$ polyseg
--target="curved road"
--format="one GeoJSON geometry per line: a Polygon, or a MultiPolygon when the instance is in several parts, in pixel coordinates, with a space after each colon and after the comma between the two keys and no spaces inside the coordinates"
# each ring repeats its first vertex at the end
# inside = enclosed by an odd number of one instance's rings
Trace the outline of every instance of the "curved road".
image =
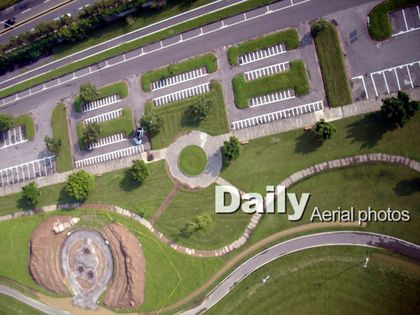
{"type": "Polygon", "coordinates": [[[420,246],[400,239],[385,235],[363,232],[343,232],[330,232],[314,234],[289,240],[275,245],[257,254],[245,262],[236,269],[205,297],[201,304],[190,310],[181,313],[185,315],[199,314],[209,309],[218,302],[234,288],[236,284],[240,282],[253,272],[270,262],[274,260],[292,253],[315,247],[343,245],[358,246],[363,246],[384,249],[406,256],[420,262],[420,246]]]}

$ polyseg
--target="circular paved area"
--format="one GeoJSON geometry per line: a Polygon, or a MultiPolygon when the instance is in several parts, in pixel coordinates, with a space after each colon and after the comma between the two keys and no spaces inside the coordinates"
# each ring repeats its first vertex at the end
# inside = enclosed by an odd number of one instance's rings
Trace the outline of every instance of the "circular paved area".
{"type": "Polygon", "coordinates": [[[197,188],[203,188],[207,187],[216,181],[222,167],[222,157],[220,148],[223,144],[226,137],[222,136],[213,137],[203,132],[195,131],[178,138],[172,145],[170,145],[167,151],[166,158],[171,176],[175,178],[176,180],[192,189],[197,188]],[[207,153],[208,162],[206,167],[201,175],[193,177],[187,176],[180,170],[178,161],[181,151],[186,147],[192,145],[196,145],[202,148],[207,153]]]}

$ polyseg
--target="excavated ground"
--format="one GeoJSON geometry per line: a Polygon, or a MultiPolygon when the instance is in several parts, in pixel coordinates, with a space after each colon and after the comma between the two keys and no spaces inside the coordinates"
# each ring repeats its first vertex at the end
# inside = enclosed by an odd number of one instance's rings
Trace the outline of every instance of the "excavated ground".
{"type": "Polygon", "coordinates": [[[112,284],[107,292],[104,300],[104,304],[110,307],[121,308],[128,308],[137,307],[144,303],[145,271],[146,267],[146,263],[142,248],[137,238],[124,226],[116,224],[110,224],[104,230],[104,236],[109,242],[114,260],[114,276],[112,284]]]}

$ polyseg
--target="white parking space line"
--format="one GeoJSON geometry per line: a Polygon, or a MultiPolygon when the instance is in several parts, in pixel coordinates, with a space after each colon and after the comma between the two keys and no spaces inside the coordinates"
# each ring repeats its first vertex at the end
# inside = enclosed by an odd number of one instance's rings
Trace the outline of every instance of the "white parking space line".
{"type": "Polygon", "coordinates": [[[93,101],[89,103],[85,104],[82,111],[85,112],[91,111],[96,109],[115,104],[116,103],[120,101],[120,98],[118,94],[115,94],[110,96],[93,101]]]}
{"type": "Polygon", "coordinates": [[[2,149],[22,143],[29,141],[26,139],[22,130],[22,126],[18,126],[16,127],[3,132],[2,133],[0,137],[0,149],[2,149]]]}
{"type": "Polygon", "coordinates": [[[24,14],[32,10],[30,9],[32,8],[28,8],[28,9],[21,11],[21,14],[24,14]]]}
{"type": "Polygon", "coordinates": [[[105,121],[111,120],[121,116],[122,114],[122,109],[118,109],[118,110],[108,112],[89,118],[85,119],[84,122],[86,125],[93,122],[100,123],[104,122],[105,121]]]}
{"type": "MultiPolygon", "coordinates": [[[[225,25],[222,19],[222,26],[218,28],[210,30],[204,33],[202,32],[194,36],[184,39],[184,42],[194,40],[199,37],[219,31],[226,27],[226,28],[233,27],[248,21],[257,19],[263,16],[285,10],[311,1],[312,0],[304,0],[297,3],[292,3],[286,6],[271,10],[267,5],[268,12],[250,17],[245,20],[241,19],[241,20],[231,24],[225,25]]],[[[144,52],[143,47],[139,48],[141,50],[141,54],[133,56],[120,61],[112,64],[107,67],[108,68],[117,66],[122,63],[134,60],[141,57],[145,55],[152,54],[160,50],[169,48],[179,44],[179,41],[177,41],[160,48],[160,47],[150,51],[144,52]]],[[[88,67],[76,70],[79,72],[85,69],[89,69],[89,73],[84,73],[78,76],[77,73],[74,79],[70,78],[68,81],[74,80],[90,75],[90,74],[102,71],[107,68],[100,68],[97,64],[88,67]],[[95,65],[98,69],[92,69],[95,65]]],[[[147,34],[126,42],[124,43],[129,43],[140,38],[156,33],[158,31],[147,34]]],[[[68,82],[60,82],[59,84],[55,84],[47,87],[44,90],[50,89],[68,82]]],[[[35,68],[24,73],[25,75],[40,68],[47,66],[48,64],[35,68]]],[[[21,74],[16,76],[9,79],[5,80],[5,82],[18,78],[24,74],[21,74]]],[[[16,100],[10,100],[12,101],[7,101],[4,105],[10,104],[16,100]]],[[[43,73],[33,77],[27,80],[31,80],[45,73],[43,73]]],[[[115,46],[109,48],[102,51],[103,52],[114,48],[115,46]]],[[[33,93],[39,93],[43,90],[40,90],[33,93]]],[[[25,98],[30,95],[26,95],[20,98],[25,98]]],[[[6,87],[0,90],[1,91],[10,87],[6,87]]],[[[88,58],[81,58],[80,60],[88,58]]]]}
{"type": "Polygon", "coordinates": [[[179,101],[188,98],[205,93],[210,92],[210,84],[209,82],[204,84],[195,86],[182,90],[172,93],[158,97],[153,99],[155,106],[161,106],[170,103],[179,101]]]}
{"type": "Polygon", "coordinates": [[[358,79],[362,80],[363,87],[365,92],[366,98],[367,99],[369,99],[369,95],[366,87],[365,81],[363,76],[361,75],[362,76],[353,77],[352,80],[358,79]]]}
{"type": "Polygon", "coordinates": [[[420,22],[420,11],[419,6],[416,6],[416,8],[419,20],[420,22]]]}
{"type": "Polygon", "coordinates": [[[396,78],[396,81],[398,86],[398,90],[401,90],[401,88],[398,76],[396,69],[397,68],[392,69],[394,70],[394,74],[396,78]]]}
{"type": "Polygon", "coordinates": [[[402,9],[402,13],[406,29],[407,32],[409,30],[408,25],[406,18],[404,9],[402,9]]]}
{"type": "Polygon", "coordinates": [[[261,68],[245,72],[244,73],[245,78],[249,81],[252,80],[258,79],[258,78],[267,76],[282,72],[288,70],[289,70],[289,61],[284,62],[276,64],[261,68]]]}
{"type": "Polygon", "coordinates": [[[385,71],[383,72],[382,73],[384,80],[388,95],[390,93],[388,83],[386,78],[385,71]]]}
{"type": "MultiPolygon", "coordinates": [[[[408,23],[404,9],[401,10],[406,30],[402,30],[397,33],[392,34],[392,36],[397,36],[401,35],[415,31],[420,30],[420,27],[411,27],[411,29],[408,25],[408,23]]],[[[419,6],[416,6],[417,15],[420,22],[420,11],[419,6]]]]}
{"type": "Polygon", "coordinates": [[[407,65],[405,65],[408,75],[411,87],[412,88],[414,88],[414,86],[412,78],[409,70],[409,66],[407,65]]]}
{"type": "Polygon", "coordinates": [[[135,146],[115,151],[110,152],[103,154],[80,160],[75,161],[75,164],[76,168],[85,167],[90,165],[97,164],[112,160],[118,159],[132,155],[138,154],[144,152],[144,146],[142,145],[138,145],[140,146],[135,146]]]}
{"type": "Polygon", "coordinates": [[[39,177],[47,176],[56,172],[55,167],[55,156],[50,156],[44,158],[35,160],[17,165],[0,170],[0,187],[33,179],[39,177]]]}
{"type": "Polygon", "coordinates": [[[256,107],[270,104],[295,98],[295,94],[293,89],[289,89],[287,90],[281,91],[257,97],[251,98],[250,101],[250,107],[256,107]]]}
{"type": "Polygon", "coordinates": [[[92,143],[94,144],[89,145],[89,150],[93,150],[93,149],[102,147],[110,145],[121,142],[126,140],[123,133],[118,133],[120,134],[117,134],[102,138],[99,139],[97,143],[92,143]]]}
{"type": "Polygon", "coordinates": [[[274,112],[252,117],[232,122],[232,130],[236,130],[254,126],[263,124],[296,116],[323,110],[324,108],[322,100],[315,102],[306,104],[295,107],[274,112]]]}
{"type": "Polygon", "coordinates": [[[196,69],[186,72],[157,81],[152,82],[152,91],[154,91],[179,84],[185,82],[208,75],[207,71],[208,70],[204,67],[196,69]]]}
{"type": "Polygon", "coordinates": [[[285,48],[284,44],[280,43],[279,44],[259,50],[255,51],[239,56],[239,65],[243,65],[258,61],[264,59],[270,58],[270,57],[282,54],[287,52],[286,48],[285,48]]]}

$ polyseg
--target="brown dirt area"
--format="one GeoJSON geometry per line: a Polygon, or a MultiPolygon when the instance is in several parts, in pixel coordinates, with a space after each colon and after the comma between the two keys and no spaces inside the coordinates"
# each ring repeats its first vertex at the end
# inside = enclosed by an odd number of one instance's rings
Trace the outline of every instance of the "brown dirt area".
{"type": "Polygon", "coordinates": [[[138,239],[124,226],[116,224],[111,224],[104,228],[104,237],[109,241],[114,261],[114,275],[112,284],[107,292],[104,300],[104,304],[110,307],[119,308],[128,308],[137,307],[144,303],[145,273],[146,263],[144,254],[138,239]]]}
{"type": "Polygon", "coordinates": [[[69,292],[64,281],[64,274],[61,268],[61,248],[63,243],[67,236],[67,231],[57,234],[53,232],[52,228],[55,222],[59,221],[62,223],[67,222],[72,218],[65,216],[51,216],[43,222],[33,231],[30,247],[30,261],[29,268],[32,276],[36,283],[50,291],[61,294],[69,292]]]}

